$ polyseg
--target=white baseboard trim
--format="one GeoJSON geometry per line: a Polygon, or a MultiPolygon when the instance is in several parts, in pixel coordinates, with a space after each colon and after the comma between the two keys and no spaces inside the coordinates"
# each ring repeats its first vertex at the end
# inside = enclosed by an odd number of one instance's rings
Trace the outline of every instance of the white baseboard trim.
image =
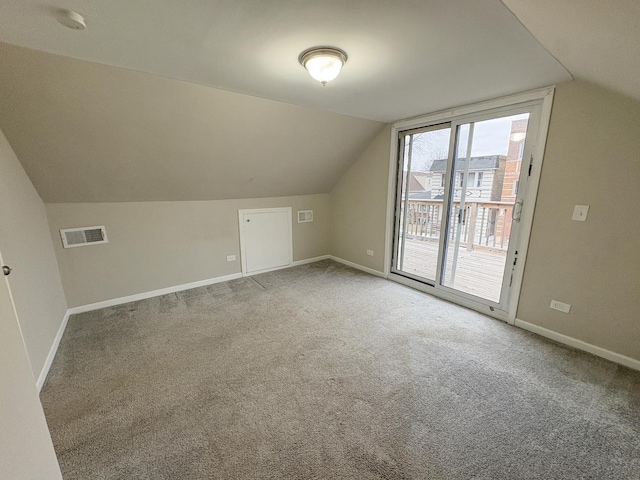
{"type": "Polygon", "coordinates": [[[40,392],[43,386],[57,351],[71,314],[70,310],[68,309],[65,314],[46,358],[36,383],[37,390],[40,392]]]}
{"type": "MultiPolygon", "coordinates": [[[[40,391],[45,381],[57,351],[68,322],[70,315],[80,313],[86,312],[146,299],[167,294],[219,283],[240,278],[242,278],[242,273],[233,274],[179,285],[103,301],[69,308],[65,314],[36,383],[38,391],[40,391]]],[[[281,268],[287,268],[311,263],[331,258],[328,254],[321,256],[292,262],[292,264],[281,268]]]]}
{"type": "MultiPolygon", "coordinates": [[[[163,295],[223,282],[244,277],[242,273],[228,275],[174,286],[127,296],[112,299],[85,305],[72,307],[68,309],[63,319],[42,369],[36,383],[39,392],[43,386],[52,363],[67,325],[70,315],[74,314],[87,312],[104,308],[123,304],[155,297],[163,295]]],[[[323,260],[330,259],[335,261],[380,277],[385,277],[384,273],[331,255],[324,255],[316,257],[295,261],[289,265],[278,269],[303,265],[323,260]]]]}
{"type": "Polygon", "coordinates": [[[323,260],[329,259],[332,257],[329,255],[324,255],[320,256],[311,258],[292,262],[291,266],[298,266],[307,264],[312,263],[323,260]]]}
{"type": "MultiPolygon", "coordinates": [[[[131,295],[98,302],[69,308],[67,314],[77,314],[132,302],[172,293],[214,284],[236,279],[243,277],[242,273],[233,274],[194,282],[131,295]]],[[[273,270],[293,267],[328,259],[338,262],[380,277],[385,277],[384,273],[331,255],[324,255],[316,257],[295,261],[288,265],[283,267],[279,267],[273,270]]]]}
{"type": "Polygon", "coordinates": [[[540,335],[555,341],[595,355],[636,370],[640,370],[640,361],[611,351],[568,336],[530,323],[516,318],[515,321],[515,326],[540,335]]]}
{"type": "Polygon", "coordinates": [[[70,315],[123,304],[171,293],[223,282],[243,277],[241,273],[229,275],[175,286],[108,300],[80,306],[72,307],[67,310],[62,321],[39,376],[36,382],[38,393],[43,386],[57,351],[68,322],[70,315]]]}
{"type": "Polygon", "coordinates": [[[348,266],[382,278],[387,278],[384,272],[379,271],[368,267],[363,266],[347,260],[329,254],[328,258],[334,261],[348,266]]]}
{"type": "Polygon", "coordinates": [[[311,263],[322,260],[328,259],[329,255],[320,256],[296,261],[292,261],[290,264],[261,270],[247,273],[243,273],[242,276],[247,277],[253,276],[280,270],[298,266],[311,263]]]}
{"type": "Polygon", "coordinates": [[[243,277],[241,273],[228,275],[179,285],[132,295],[117,298],[80,306],[72,307],[68,310],[72,314],[81,313],[100,309],[146,299],[167,294],[219,283],[243,277]]]}
{"type": "MultiPolygon", "coordinates": [[[[68,310],[68,314],[82,313],[141,300],[163,295],[205,286],[232,280],[242,278],[243,273],[236,273],[234,274],[193,282],[165,288],[122,297],[80,306],[72,307],[68,310]]],[[[334,258],[329,255],[320,256],[296,261],[287,266],[261,271],[260,273],[292,267],[311,263],[327,259],[334,258]]],[[[366,269],[366,267],[360,267],[353,264],[349,265],[357,268],[366,269]]],[[[335,259],[343,264],[347,261],[335,259]]]]}

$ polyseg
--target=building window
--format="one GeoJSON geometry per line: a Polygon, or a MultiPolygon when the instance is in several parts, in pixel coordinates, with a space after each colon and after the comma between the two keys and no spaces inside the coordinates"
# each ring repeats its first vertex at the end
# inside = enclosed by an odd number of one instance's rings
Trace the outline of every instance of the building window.
{"type": "Polygon", "coordinates": [[[525,141],[521,141],[519,147],[519,149],[518,158],[523,158],[524,153],[525,141]]]}
{"type": "Polygon", "coordinates": [[[445,176],[443,173],[441,176],[441,185],[439,186],[444,187],[445,185],[445,176]]]}
{"type": "Polygon", "coordinates": [[[513,194],[516,195],[518,194],[519,184],[519,180],[515,180],[513,184],[513,194]]]}
{"type": "MultiPolygon", "coordinates": [[[[483,174],[482,172],[468,172],[467,188],[479,188],[482,186],[483,174]]],[[[458,179],[459,187],[462,187],[464,183],[464,172],[458,172],[458,179]]]]}

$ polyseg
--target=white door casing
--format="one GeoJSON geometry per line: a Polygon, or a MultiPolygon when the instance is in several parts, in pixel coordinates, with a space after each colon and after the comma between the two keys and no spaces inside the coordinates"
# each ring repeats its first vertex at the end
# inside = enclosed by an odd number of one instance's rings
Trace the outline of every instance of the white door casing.
{"type": "MultiPolygon", "coordinates": [[[[35,382],[13,302],[7,277],[0,275],[0,405],[2,409],[0,416],[0,453],[2,478],[37,478],[58,479],[62,478],[42,407],[39,400],[35,382]]],[[[0,265],[3,260],[0,254],[0,265]]],[[[11,267],[19,268],[16,264],[11,267]]]]}
{"type": "MultiPolygon", "coordinates": [[[[390,279],[504,320],[510,323],[514,322],[520,292],[539,181],[553,98],[554,87],[545,88],[468,106],[459,107],[395,123],[392,128],[392,136],[388,186],[385,264],[385,275],[390,279]],[[446,288],[437,288],[392,272],[396,197],[396,182],[398,175],[398,153],[400,149],[398,135],[401,131],[449,122],[454,126],[486,113],[490,115],[497,115],[527,104],[536,104],[537,108],[530,118],[537,128],[535,138],[530,138],[530,146],[524,155],[530,164],[528,171],[526,193],[518,198],[523,206],[517,228],[517,240],[512,244],[518,252],[517,266],[513,269],[508,296],[499,307],[458,292],[453,292],[446,288]]],[[[507,259],[507,264],[511,265],[515,263],[512,253],[507,259]]],[[[450,185],[449,177],[446,185],[450,185]]]]}

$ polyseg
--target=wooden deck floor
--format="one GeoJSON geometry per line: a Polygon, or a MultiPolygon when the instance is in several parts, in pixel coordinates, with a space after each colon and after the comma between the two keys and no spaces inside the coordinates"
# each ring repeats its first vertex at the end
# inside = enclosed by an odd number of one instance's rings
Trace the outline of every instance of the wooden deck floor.
{"type": "MultiPolygon", "coordinates": [[[[459,253],[455,281],[453,285],[446,281],[445,285],[467,293],[498,302],[506,259],[506,255],[498,252],[492,253],[477,250],[470,252],[461,246],[459,253]]],[[[415,240],[407,238],[405,245],[405,258],[403,266],[403,271],[430,279],[435,279],[438,250],[438,244],[434,242],[415,240]]],[[[451,270],[452,260],[452,255],[449,255],[446,272],[447,279],[451,270]]]]}

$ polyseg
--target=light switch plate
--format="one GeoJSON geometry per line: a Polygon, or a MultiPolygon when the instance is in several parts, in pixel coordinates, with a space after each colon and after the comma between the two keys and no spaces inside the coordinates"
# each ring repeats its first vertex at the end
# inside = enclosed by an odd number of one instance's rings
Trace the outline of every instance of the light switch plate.
{"type": "Polygon", "coordinates": [[[373,256],[374,254],[373,250],[367,250],[367,252],[366,252],[368,256],[373,256]]]}
{"type": "Polygon", "coordinates": [[[572,220],[579,221],[586,221],[588,212],[589,210],[589,206],[587,205],[575,205],[574,211],[573,213],[572,220]]]}
{"type": "Polygon", "coordinates": [[[234,255],[229,255],[226,257],[228,262],[234,261],[236,260],[236,256],[234,255]]]}

